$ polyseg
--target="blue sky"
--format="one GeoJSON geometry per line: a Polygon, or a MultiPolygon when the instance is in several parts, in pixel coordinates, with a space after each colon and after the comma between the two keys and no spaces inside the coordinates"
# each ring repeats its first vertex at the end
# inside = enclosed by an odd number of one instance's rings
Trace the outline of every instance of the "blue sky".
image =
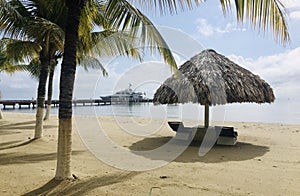
{"type": "MultiPolygon", "coordinates": [[[[211,48],[224,55],[240,65],[259,75],[269,83],[274,89],[277,99],[291,99],[299,102],[300,90],[299,84],[300,80],[300,1],[296,0],[283,0],[288,10],[288,25],[291,38],[291,43],[284,47],[275,41],[274,38],[270,32],[265,33],[254,30],[251,26],[246,23],[243,25],[237,24],[235,17],[234,12],[224,17],[220,6],[219,1],[208,1],[201,4],[199,8],[194,9],[190,11],[180,12],[176,15],[170,16],[161,16],[158,14],[147,14],[152,21],[161,31],[174,54],[179,65],[190,58],[202,49],[211,48]]],[[[105,59],[103,62],[109,73],[109,78],[102,78],[100,72],[95,70],[88,72],[79,69],[76,78],[74,97],[83,98],[96,97],[109,94],[113,91],[128,87],[128,83],[132,83],[134,88],[146,92],[150,97],[154,93],[160,82],[164,81],[171,73],[169,67],[165,65],[158,55],[146,56],[145,60],[142,64],[138,61],[120,57],[112,59],[105,59]]],[[[0,72],[0,89],[2,93],[2,99],[30,99],[36,97],[37,80],[31,79],[26,73],[18,73],[11,76],[0,72]]],[[[55,76],[55,83],[54,98],[58,98],[58,89],[59,67],[55,76]]]]}

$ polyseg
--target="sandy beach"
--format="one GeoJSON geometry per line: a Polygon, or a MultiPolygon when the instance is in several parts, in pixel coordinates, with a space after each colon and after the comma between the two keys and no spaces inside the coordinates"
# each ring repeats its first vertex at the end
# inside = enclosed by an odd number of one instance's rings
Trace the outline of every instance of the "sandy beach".
{"type": "MultiPolygon", "coordinates": [[[[233,126],[238,130],[239,136],[237,146],[215,146],[203,157],[198,156],[199,146],[190,146],[176,159],[162,167],[146,171],[127,171],[115,168],[99,160],[89,151],[80,138],[75,126],[73,133],[73,145],[72,170],[77,179],[68,181],[58,182],[52,180],[55,175],[57,130],[58,121],[57,116],[52,116],[44,125],[44,138],[30,142],[34,132],[35,114],[9,113],[4,113],[4,119],[0,120],[0,195],[117,195],[300,195],[300,125],[266,124],[267,123],[225,122],[229,126],[233,126]]],[[[126,133],[114,121],[113,117],[99,117],[103,127],[107,130],[112,130],[107,133],[116,144],[130,150],[149,150],[161,146],[175,135],[165,121],[160,130],[150,136],[136,137],[126,133]]],[[[141,123],[148,119],[134,118],[134,122],[141,123]]],[[[128,124],[133,120],[126,117],[122,117],[124,121],[128,118],[128,124]]]]}

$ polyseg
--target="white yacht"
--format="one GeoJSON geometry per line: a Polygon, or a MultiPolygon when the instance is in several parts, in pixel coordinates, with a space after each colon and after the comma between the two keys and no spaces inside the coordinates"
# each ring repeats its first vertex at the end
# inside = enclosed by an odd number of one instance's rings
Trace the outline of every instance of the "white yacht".
{"type": "Polygon", "coordinates": [[[99,97],[103,100],[108,100],[114,102],[143,102],[149,99],[146,98],[146,93],[144,92],[136,92],[131,89],[132,84],[129,84],[129,86],[127,89],[119,91],[112,95],[106,96],[101,96],[99,97]]]}

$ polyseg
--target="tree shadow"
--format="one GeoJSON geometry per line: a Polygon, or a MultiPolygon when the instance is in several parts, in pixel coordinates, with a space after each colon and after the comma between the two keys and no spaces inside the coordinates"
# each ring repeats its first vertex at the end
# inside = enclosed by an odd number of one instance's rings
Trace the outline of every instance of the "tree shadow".
{"type": "Polygon", "coordinates": [[[58,181],[54,179],[51,180],[41,187],[27,193],[23,195],[25,196],[46,195],[52,196],[57,195],[71,195],[69,196],[76,195],[83,195],[92,190],[97,188],[106,186],[122,182],[129,180],[136,175],[140,173],[141,172],[117,172],[116,174],[101,176],[97,177],[97,176],[82,180],[79,179],[75,180],[70,180],[58,181]]]}
{"type": "Polygon", "coordinates": [[[34,139],[30,139],[26,141],[19,140],[8,142],[0,143],[0,150],[4,150],[18,147],[24,146],[36,140],[36,138],[32,138],[34,139]]]}
{"type": "Polygon", "coordinates": [[[41,195],[45,195],[50,191],[56,187],[60,184],[61,184],[62,181],[55,180],[54,178],[52,179],[44,185],[43,186],[28,193],[24,194],[24,196],[30,196],[41,195]]]}
{"type": "MultiPolygon", "coordinates": [[[[9,129],[7,130],[14,129],[27,129],[28,127],[32,127],[35,123],[35,121],[33,120],[29,120],[31,121],[27,121],[15,123],[10,123],[1,125],[0,131],[1,130],[2,130],[9,129]]],[[[1,135],[1,131],[0,133],[1,135]]]]}
{"type": "MultiPolygon", "coordinates": [[[[0,132],[0,136],[2,133],[3,132],[8,132],[7,135],[8,133],[9,135],[9,131],[1,131],[5,129],[7,130],[22,129],[34,129],[35,127],[35,125],[36,121],[34,120],[30,120],[32,121],[27,121],[16,123],[1,125],[0,132]]],[[[54,128],[58,126],[56,125],[43,125],[43,127],[47,129],[50,128],[54,128]]],[[[21,133],[19,132],[14,132],[17,133],[21,133]]]]}
{"type": "MultiPolygon", "coordinates": [[[[182,153],[173,161],[185,163],[194,162],[215,163],[233,161],[243,161],[252,159],[256,157],[260,157],[269,152],[269,147],[265,146],[255,145],[250,143],[242,142],[237,142],[236,146],[228,146],[216,145],[211,148],[208,153],[203,156],[199,156],[200,143],[193,143],[185,149],[183,153],[182,153]]],[[[162,160],[169,161],[171,157],[165,156],[160,153],[154,154],[156,153],[140,153],[140,151],[149,151],[157,148],[167,143],[173,137],[158,137],[154,138],[146,138],[135,143],[128,148],[134,153],[140,156],[144,156],[147,158],[154,160],[162,160]]],[[[182,145],[180,141],[174,144],[169,145],[182,145]]],[[[174,146],[175,148],[179,146],[174,146]]],[[[183,148],[186,146],[182,146],[183,148]]]]}
{"type": "MultiPolygon", "coordinates": [[[[24,126],[14,126],[13,125],[5,127],[6,130],[13,130],[17,129],[26,130],[33,130],[35,129],[35,125],[26,126],[22,125],[24,126]]],[[[59,126],[55,125],[43,125],[44,130],[45,129],[56,128],[59,126]]],[[[18,133],[20,133],[19,131],[18,133]]]]}
{"type": "Polygon", "coordinates": [[[0,135],[7,135],[18,134],[22,132],[16,131],[5,131],[0,129],[0,135]]]}
{"type": "MultiPolygon", "coordinates": [[[[24,164],[40,162],[44,161],[55,160],[57,157],[57,153],[43,153],[25,154],[25,155],[17,153],[7,153],[3,154],[0,154],[0,165],[20,164],[24,164]]],[[[85,151],[74,151],[73,150],[72,155],[76,155],[81,153],[85,151]]]]}
{"type": "Polygon", "coordinates": [[[9,145],[21,142],[23,140],[15,140],[13,141],[12,141],[0,143],[0,150],[1,148],[1,147],[5,146],[9,146],[9,145]]]}
{"type": "Polygon", "coordinates": [[[22,140],[13,140],[15,141],[4,142],[0,143],[0,150],[7,149],[11,147],[9,146],[14,146],[20,144],[18,143],[22,142],[22,140]]]}
{"type": "Polygon", "coordinates": [[[3,125],[3,127],[10,126],[21,126],[31,124],[33,124],[37,121],[33,120],[29,120],[31,121],[26,121],[22,122],[14,123],[6,125],[3,125]]]}

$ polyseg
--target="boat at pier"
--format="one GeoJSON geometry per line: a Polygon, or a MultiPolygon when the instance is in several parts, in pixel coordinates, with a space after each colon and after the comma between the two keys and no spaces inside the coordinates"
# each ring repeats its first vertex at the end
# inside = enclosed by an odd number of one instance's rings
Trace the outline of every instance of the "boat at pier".
{"type": "Polygon", "coordinates": [[[130,83],[128,88],[117,92],[112,95],[106,96],[100,96],[100,98],[104,101],[110,101],[116,103],[134,103],[145,102],[149,100],[146,96],[146,93],[144,92],[139,92],[132,90],[131,86],[133,86],[130,83]]]}

